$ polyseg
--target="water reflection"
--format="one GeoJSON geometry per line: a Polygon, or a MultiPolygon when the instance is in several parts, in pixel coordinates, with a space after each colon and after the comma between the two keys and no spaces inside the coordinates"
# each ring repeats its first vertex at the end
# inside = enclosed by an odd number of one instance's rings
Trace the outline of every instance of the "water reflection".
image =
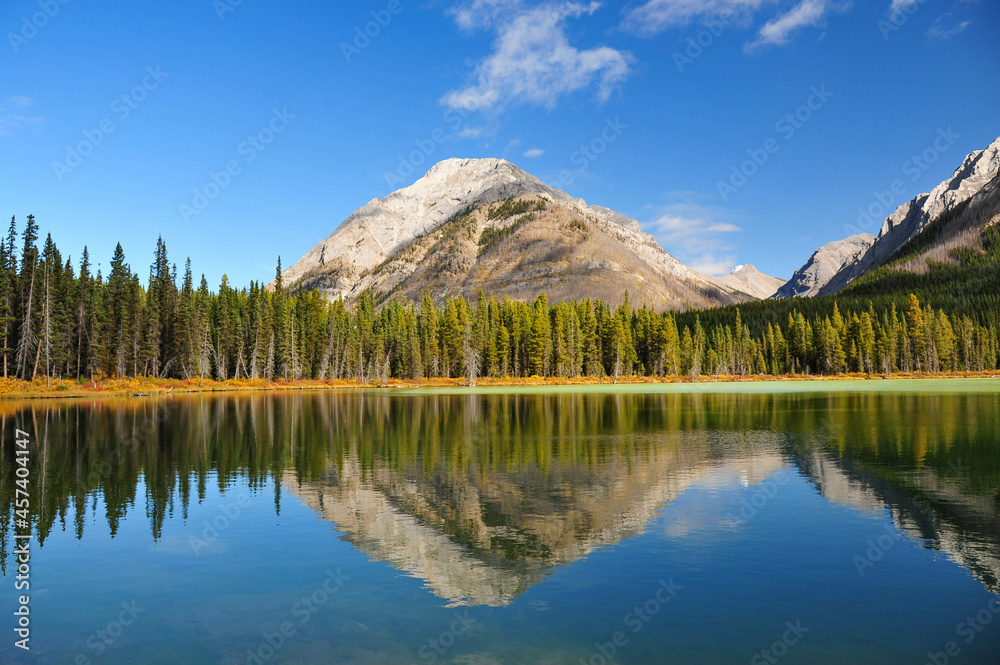
{"type": "Polygon", "coordinates": [[[926,547],[939,550],[970,570],[990,591],[1000,591],[1000,397],[992,395],[714,394],[411,395],[386,393],[316,393],[31,404],[24,407],[1,405],[3,471],[0,475],[0,545],[5,574],[10,550],[14,492],[14,428],[26,429],[38,443],[31,461],[33,529],[42,548],[52,529],[71,530],[84,539],[87,514],[102,505],[112,538],[126,513],[145,510],[153,540],[160,539],[165,518],[186,517],[190,503],[205,498],[207,485],[273,487],[276,514],[290,497],[309,507],[363,554],[423,580],[430,591],[451,604],[503,606],[540,581],[553,569],[641,533],[659,513],[689,487],[733,475],[752,487],[782,469],[793,469],[810,479],[827,500],[878,515],[889,510],[896,525],[926,547]]]}

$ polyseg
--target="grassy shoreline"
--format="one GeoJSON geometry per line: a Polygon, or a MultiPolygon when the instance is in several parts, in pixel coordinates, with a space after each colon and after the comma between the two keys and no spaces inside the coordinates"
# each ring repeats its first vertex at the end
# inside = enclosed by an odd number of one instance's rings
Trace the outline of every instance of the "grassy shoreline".
{"type": "Polygon", "coordinates": [[[182,394],[342,390],[359,391],[389,391],[419,394],[531,392],[743,392],[888,391],[1000,391],[1000,379],[995,372],[976,373],[918,374],[898,374],[889,379],[858,374],[848,374],[824,377],[808,376],[737,376],[701,377],[697,380],[677,378],[628,377],[617,381],[585,377],[574,379],[539,378],[478,379],[476,387],[470,388],[465,379],[390,380],[383,382],[365,382],[341,380],[303,380],[295,382],[239,379],[230,381],[163,379],[141,377],[80,382],[74,381],[36,379],[30,382],[16,379],[0,379],[0,400],[148,397],[182,394]]]}

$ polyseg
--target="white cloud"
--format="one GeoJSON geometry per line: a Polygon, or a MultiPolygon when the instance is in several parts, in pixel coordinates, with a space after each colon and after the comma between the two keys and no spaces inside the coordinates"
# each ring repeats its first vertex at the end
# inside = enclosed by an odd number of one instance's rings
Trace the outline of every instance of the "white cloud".
{"type": "MultiPolygon", "coordinates": [[[[646,3],[628,12],[621,26],[625,30],[642,35],[653,35],[672,27],[682,27],[695,21],[713,19],[725,26],[747,27],[751,24],[754,16],[771,6],[778,5],[780,0],[648,0],[646,3]]],[[[820,25],[830,13],[849,10],[851,0],[799,0],[793,7],[772,17],[760,28],[754,41],[746,46],[746,51],[765,45],[783,45],[788,43],[791,33],[805,27],[820,25]]],[[[894,0],[894,4],[900,2],[906,3],[921,0],[894,0]]]]}
{"type": "Polygon", "coordinates": [[[747,46],[748,50],[765,45],[785,45],[789,40],[789,35],[793,32],[802,28],[817,25],[822,22],[829,11],[833,8],[828,0],[802,0],[800,3],[785,13],[769,21],[760,29],[756,40],[747,46]]]}
{"type": "Polygon", "coordinates": [[[31,98],[23,96],[12,96],[0,102],[0,137],[9,137],[22,130],[30,128],[38,128],[43,122],[42,118],[28,115],[23,110],[17,111],[13,109],[27,109],[34,103],[31,98]]]}
{"type": "Polygon", "coordinates": [[[952,13],[946,13],[938,18],[927,31],[928,38],[933,41],[945,41],[954,37],[966,29],[971,23],[971,21],[965,21],[952,24],[950,27],[945,25],[952,22],[952,13]]]}
{"type": "Polygon", "coordinates": [[[483,135],[485,130],[481,127],[464,127],[458,134],[459,138],[473,139],[478,138],[483,135]]]}
{"type": "Polygon", "coordinates": [[[520,0],[475,0],[451,12],[460,28],[467,30],[490,28],[497,32],[493,52],[478,64],[471,84],[465,88],[449,92],[441,101],[449,107],[467,110],[500,110],[509,105],[534,104],[553,109],[561,96],[596,85],[598,99],[606,101],[614,87],[629,75],[631,55],[606,46],[580,50],[571,45],[565,29],[565,20],[592,14],[601,6],[595,1],[587,5],[570,2],[557,2],[526,8],[520,0]]]}
{"type": "Polygon", "coordinates": [[[922,0],[892,0],[890,8],[890,12],[894,14],[898,13],[907,9],[911,6],[918,4],[922,0]]]}
{"type": "Polygon", "coordinates": [[[528,150],[522,155],[526,158],[535,158],[540,157],[544,154],[544,150],[537,148],[532,148],[528,150]]]}
{"type": "Polygon", "coordinates": [[[736,260],[734,255],[717,256],[710,253],[689,263],[688,266],[693,269],[704,274],[715,276],[722,276],[731,273],[736,264],[736,260]]]}
{"type": "Polygon", "coordinates": [[[774,2],[777,0],[649,0],[647,3],[628,12],[622,26],[626,30],[645,35],[655,34],[671,27],[687,25],[697,18],[726,16],[736,20],[738,14],[748,16],[765,4],[774,2]]]}
{"type": "Polygon", "coordinates": [[[474,0],[473,2],[464,6],[455,8],[449,12],[455,17],[456,22],[462,30],[472,31],[476,29],[487,28],[500,17],[520,7],[520,0],[474,0]]]}
{"type": "Polygon", "coordinates": [[[692,201],[693,197],[685,196],[686,201],[659,208],[659,217],[642,225],[645,231],[652,234],[667,251],[695,270],[713,275],[728,273],[735,263],[735,256],[730,242],[731,234],[742,232],[742,227],[725,220],[733,214],[721,209],[706,207],[692,201]]]}

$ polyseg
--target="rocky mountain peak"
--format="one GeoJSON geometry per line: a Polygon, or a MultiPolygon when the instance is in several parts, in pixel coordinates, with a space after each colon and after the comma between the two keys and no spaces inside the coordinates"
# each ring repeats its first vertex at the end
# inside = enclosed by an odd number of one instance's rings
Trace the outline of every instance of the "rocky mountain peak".
{"type": "Polygon", "coordinates": [[[725,287],[742,292],[759,299],[764,299],[770,297],[781,287],[785,284],[785,280],[769,276],[760,272],[755,266],[748,264],[736,265],[729,274],[715,279],[719,283],[725,287]]]}
{"type": "Polygon", "coordinates": [[[996,138],[987,148],[969,153],[950,178],[942,182],[928,193],[919,195],[910,201],[900,206],[885,220],[875,241],[865,254],[856,261],[847,265],[829,280],[819,291],[820,295],[828,295],[840,290],[861,275],[881,265],[910,240],[922,232],[934,219],[968,200],[995,178],[1000,170],[1000,138],[996,138]]]}
{"type": "Polygon", "coordinates": [[[775,295],[780,298],[816,296],[829,281],[846,267],[854,264],[863,257],[875,241],[875,237],[866,233],[856,235],[840,240],[827,243],[814,252],[809,259],[775,295]]]}
{"type": "Polygon", "coordinates": [[[350,215],[326,238],[282,274],[282,283],[291,288],[319,289],[329,297],[351,300],[370,288],[379,298],[397,292],[416,298],[426,289],[438,300],[450,293],[469,294],[480,288],[526,300],[544,291],[557,300],[596,297],[613,301],[628,290],[654,307],[680,308],[746,301],[747,288],[732,289],[688,268],[664,251],[634,220],[601,206],[594,206],[546,184],[505,159],[447,159],[431,167],[425,175],[411,185],[370,202],[350,215]]]}
{"type": "Polygon", "coordinates": [[[863,233],[825,245],[815,252],[776,295],[782,297],[825,295],[837,292],[865,273],[883,264],[908,242],[923,231],[934,219],[971,199],[993,182],[1000,172],[1000,138],[996,138],[987,148],[969,153],[951,176],[927,193],[921,194],[901,205],[884,220],[877,237],[863,233]]]}
{"type": "Polygon", "coordinates": [[[952,177],[940,183],[931,192],[918,195],[912,200],[899,206],[885,221],[880,229],[879,240],[890,235],[899,227],[909,222],[916,222],[919,228],[915,229],[916,234],[928,223],[943,212],[952,208],[971,197],[996,176],[1000,168],[1000,138],[998,138],[984,150],[975,151],[966,156],[962,163],[955,171],[952,177]]]}

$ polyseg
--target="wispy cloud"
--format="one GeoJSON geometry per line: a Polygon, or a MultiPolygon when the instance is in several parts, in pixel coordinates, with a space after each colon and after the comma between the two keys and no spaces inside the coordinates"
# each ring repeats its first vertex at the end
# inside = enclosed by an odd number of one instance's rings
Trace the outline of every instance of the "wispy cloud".
{"type": "MultiPolygon", "coordinates": [[[[698,20],[716,19],[724,21],[725,25],[735,24],[745,27],[751,25],[755,16],[768,10],[772,13],[780,0],[649,0],[644,4],[627,12],[620,28],[641,35],[654,35],[672,27],[682,27],[698,20]]],[[[803,28],[822,25],[830,13],[846,11],[850,8],[851,0],[800,0],[790,9],[772,16],[758,31],[755,39],[746,46],[747,51],[770,45],[783,45],[789,42],[792,34],[803,28]]],[[[894,0],[894,2],[906,2],[910,0],[894,0]]]]}
{"type": "Polygon", "coordinates": [[[715,254],[710,253],[686,264],[692,269],[707,275],[716,276],[721,276],[731,273],[735,265],[735,255],[716,256],[715,254]]]}
{"type": "Polygon", "coordinates": [[[595,1],[588,5],[569,2],[556,2],[526,8],[521,0],[475,0],[452,11],[458,26],[464,30],[492,29],[497,34],[492,53],[479,63],[469,86],[449,92],[442,100],[445,105],[467,111],[500,110],[509,105],[532,104],[552,109],[565,94],[596,86],[598,99],[604,102],[615,88],[630,72],[630,54],[606,46],[580,50],[570,44],[565,24],[568,19],[593,14],[601,6],[595,1]]]}
{"type": "Polygon", "coordinates": [[[43,118],[27,114],[27,109],[33,105],[33,99],[23,96],[11,96],[0,102],[0,137],[9,137],[25,129],[36,129],[41,126],[43,118]]]}
{"type": "Polygon", "coordinates": [[[672,204],[657,210],[658,216],[643,225],[644,230],[653,235],[667,251],[692,268],[701,272],[715,275],[728,273],[735,264],[736,259],[731,241],[732,234],[741,232],[743,228],[729,221],[735,215],[727,210],[703,206],[689,198],[685,201],[672,204]]]}
{"type": "Polygon", "coordinates": [[[954,37],[966,29],[972,22],[968,20],[959,22],[955,22],[950,12],[939,17],[931,26],[927,31],[927,37],[933,41],[945,41],[954,37]]]}
{"type": "Polygon", "coordinates": [[[644,35],[656,34],[668,28],[687,25],[694,20],[727,15],[743,14],[749,16],[765,4],[773,4],[777,0],[650,0],[644,4],[627,12],[621,27],[628,31],[644,35]]]}
{"type": "Polygon", "coordinates": [[[901,12],[907,9],[911,6],[918,4],[921,0],[892,0],[890,8],[890,12],[894,14],[901,12]]]}
{"type": "Polygon", "coordinates": [[[802,0],[799,4],[767,22],[759,31],[756,39],[746,46],[748,51],[764,46],[773,45],[778,46],[787,44],[792,33],[806,27],[821,25],[825,20],[828,14],[843,8],[828,0],[802,0]]]}
{"type": "Polygon", "coordinates": [[[536,158],[540,157],[544,154],[544,150],[539,148],[532,148],[528,150],[522,155],[526,158],[536,158]]]}

